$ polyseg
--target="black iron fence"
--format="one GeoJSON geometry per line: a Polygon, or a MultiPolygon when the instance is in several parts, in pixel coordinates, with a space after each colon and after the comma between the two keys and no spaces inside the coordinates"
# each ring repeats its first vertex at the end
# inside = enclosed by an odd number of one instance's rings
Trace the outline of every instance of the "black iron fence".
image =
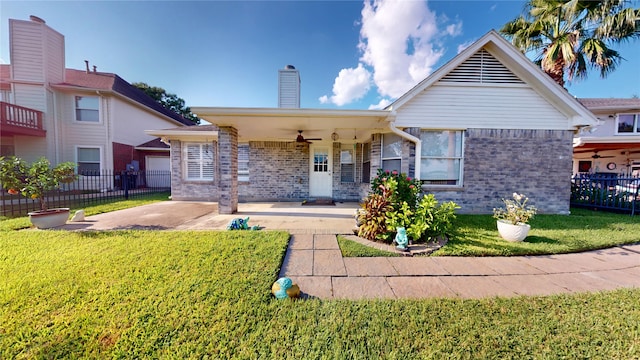
{"type": "Polygon", "coordinates": [[[572,177],[572,183],[571,206],[594,208],[619,212],[628,212],[633,215],[640,214],[640,177],[621,176],[614,174],[583,174],[572,177]]]}
{"type": "MultiPolygon", "coordinates": [[[[140,197],[149,194],[170,191],[170,171],[130,171],[116,172],[107,170],[99,171],[85,171],[80,174],[77,181],[69,184],[64,184],[57,190],[52,191],[46,194],[46,201],[49,208],[66,207],[80,207],[113,201],[140,197]]],[[[40,210],[40,204],[38,200],[24,197],[20,194],[12,195],[3,189],[0,196],[0,202],[2,206],[0,216],[11,217],[24,216],[30,211],[40,210]]]]}

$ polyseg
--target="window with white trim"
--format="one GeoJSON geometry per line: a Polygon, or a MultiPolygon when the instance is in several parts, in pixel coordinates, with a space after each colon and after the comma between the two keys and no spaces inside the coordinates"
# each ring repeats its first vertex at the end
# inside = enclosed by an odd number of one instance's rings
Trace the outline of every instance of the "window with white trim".
{"type": "Polygon", "coordinates": [[[340,152],[340,174],[341,182],[346,183],[351,183],[355,182],[355,169],[354,152],[352,148],[343,147],[340,152]]]}
{"type": "Polygon", "coordinates": [[[462,186],[463,154],[463,131],[436,131],[422,130],[420,136],[422,144],[421,153],[421,164],[420,179],[424,184],[433,185],[445,185],[462,186]]]}
{"type": "Polygon", "coordinates": [[[204,181],[210,181],[214,180],[214,151],[212,143],[186,143],[184,152],[185,164],[185,180],[204,181]]]}
{"type": "Polygon", "coordinates": [[[371,156],[371,143],[369,142],[362,145],[362,183],[370,183],[371,156]]]}
{"type": "Polygon", "coordinates": [[[100,175],[101,164],[100,159],[100,148],[96,147],[76,147],[76,153],[78,174],[89,176],[95,176],[100,175]]]}
{"type": "Polygon", "coordinates": [[[77,121],[88,122],[99,122],[99,97],[93,96],[75,96],[75,112],[77,121]]]}
{"type": "Polygon", "coordinates": [[[399,135],[391,133],[387,133],[382,135],[382,169],[389,172],[394,171],[401,172],[402,145],[402,139],[399,135]]]}
{"type": "Polygon", "coordinates": [[[640,134],[640,114],[619,114],[617,118],[617,134],[640,134]]]}
{"type": "Polygon", "coordinates": [[[249,182],[249,158],[250,148],[248,143],[244,144],[238,144],[238,181],[242,181],[249,182]]]}

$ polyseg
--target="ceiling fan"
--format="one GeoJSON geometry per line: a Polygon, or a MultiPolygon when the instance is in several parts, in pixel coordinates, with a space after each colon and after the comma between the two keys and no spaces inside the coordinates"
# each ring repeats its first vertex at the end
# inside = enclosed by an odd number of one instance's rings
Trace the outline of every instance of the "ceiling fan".
{"type": "Polygon", "coordinates": [[[616,156],[603,156],[599,155],[597,151],[596,152],[595,150],[594,155],[590,156],[594,159],[605,158],[612,158],[616,156]]]}
{"type": "Polygon", "coordinates": [[[301,143],[305,142],[308,143],[315,140],[318,141],[323,140],[320,138],[307,138],[305,139],[302,134],[303,130],[298,130],[298,134],[296,138],[296,142],[301,143]]]}

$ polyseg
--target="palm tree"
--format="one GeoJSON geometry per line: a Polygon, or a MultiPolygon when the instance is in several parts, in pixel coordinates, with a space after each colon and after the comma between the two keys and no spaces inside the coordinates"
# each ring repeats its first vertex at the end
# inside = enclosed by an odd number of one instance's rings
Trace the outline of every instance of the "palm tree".
{"type": "Polygon", "coordinates": [[[603,78],[613,71],[623,58],[612,46],[618,43],[640,37],[640,9],[628,8],[628,1],[622,0],[528,0],[525,9],[525,14],[504,25],[500,32],[524,53],[535,52],[535,62],[560,85],[564,87],[566,74],[567,80],[586,78],[588,68],[597,69],[603,78]]]}

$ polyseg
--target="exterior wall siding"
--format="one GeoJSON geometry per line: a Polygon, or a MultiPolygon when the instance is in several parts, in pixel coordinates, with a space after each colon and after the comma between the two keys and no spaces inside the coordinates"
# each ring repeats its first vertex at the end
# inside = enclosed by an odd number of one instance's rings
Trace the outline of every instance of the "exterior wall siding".
{"type": "MultiPolygon", "coordinates": [[[[341,174],[340,151],[343,149],[341,143],[335,142],[333,144],[333,167],[332,171],[333,191],[333,200],[338,201],[357,202],[361,201],[368,191],[370,184],[366,183],[362,184],[362,146],[355,146],[354,157],[354,182],[341,182],[341,174]]],[[[349,144],[348,147],[353,147],[353,144],[349,144]]]]}
{"type": "Polygon", "coordinates": [[[17,80],[44,82],[45,76],[42,24],[28,21],[15,20],[11,19],[10,24],[11,39],[10,62],[12,65],[12,79],[17,80]]]}
{"type": "Polygon", "coordinates": [[[493,208],[502,206],[501,198],[510,198],[513,192],[523,193],[530,198],[530,204],[536,206],[541,213],[558,214],[569,214],[570,183],[572,163],[572,131],[468,129],[465,133],[464,166],[463,189],[438,189],[432,186],[424,191],[434,193],[439,201],[454,201],[461,206],[459,213],[491,213],[493,208]]]}
{"type": "Polygon", "coordinates": [[[308,198],[309,190],[309,145],[289,142],[266,142],[258,141],[249,143],[249,182],[239,183],[239,201],[301,201],[308,198]]]}
{"type": "MultiPolygon", "coordinates": [[[[171,161],[171,194],[172,200],[195,201],[219,201],[218,178],[218,173],[215,178],[213,182],[191,181],[185,181],[183,174],[182,149],[183,145],[181,141],[176,140],[172,140],[170,153],[171,161]]],[[[217,143],[213,142],[213,148],[217,150],[217,143]]],[[[218,163],[214,164],[217,168],[218,163]]]]}
{"type": "Polygon", "coordinates": [[[397,110],[396,127],[427,127],[435,129],[455,129],[478,128],[503,129],[542,129],[565,130],[571,129],[569,119],[561,114],[558,110],[531,88],[520,86],[501,87],[497,86],[470,86],[434,85],[423,92],[397,110]]]}
{"type": "Polygon", "coordinates": [[[136,146],[151,140],[155,137],[146,134],[145,130],[163,129],[177,127],[183,125],[167,120],[163,120],[162,118],[122,100],[117,97],[109,97],[111,113],[109,114],[112,120],[113,132],[113,141],[136,146]]]}

